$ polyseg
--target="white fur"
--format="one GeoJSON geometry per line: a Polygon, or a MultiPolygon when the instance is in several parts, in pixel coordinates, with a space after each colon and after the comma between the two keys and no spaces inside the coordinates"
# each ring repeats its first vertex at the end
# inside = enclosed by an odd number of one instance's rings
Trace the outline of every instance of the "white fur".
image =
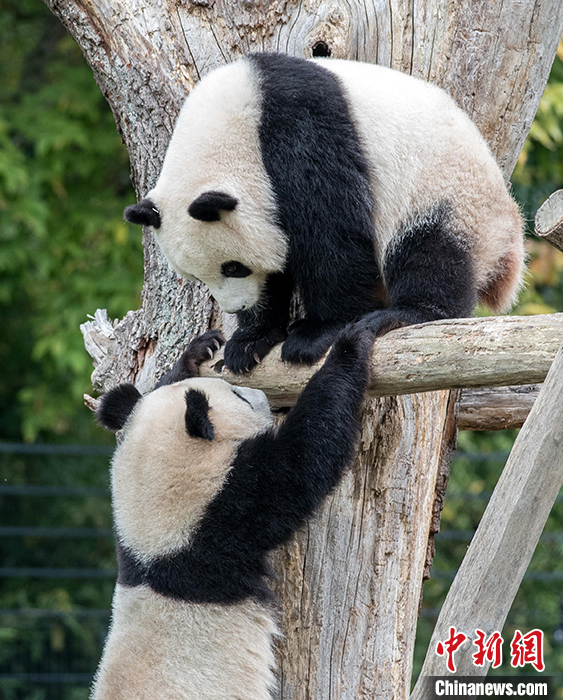
{"type": "Polygon", "coordinates": [[[147,587],[127,588],[118,584],[114,593],[112,623],[100,666],[95,679],[92,700],[271,700],[271,691],[275,685],[272,639],[277,632],[272,613],[268,608],[252,601],[226,606],[211,604],[192,604],[160,596],[147,587]]]}
{"type": "MultiPolygon", "coordinates": [[[[233,386],[220,379],[193,378],[157,389],[140,400],[124,426],[124,436],[112,459],[112,494],[116,531],[122,543],[142,562],[149,563],[159,557],[179,550],[188,544],[208,504],[224,486],[238,443],[265,430],[273,423],[266,396],[261,391],[233,386]],[[185,428],[185,393],[193,388],[206,394],[210,408],[208,414],[216,433],[213,441],[190,437],[185,428]]],[[[276,629],[272,611],[267,607],[251,600],[232,605],[195,604],[171,599],[156,593],[147,586],[127,587],[118,584],[115,589],[111,627],[94,684],[92,700],[271,700],[270,691],[274,685],[272,639],[276,629]]]]}
{"type": "Polygon", "coordinates": [[[260,92],[248,61],[239,61],[214,71],[198,84],[190,94],[179,115],[156,187],[147,195],[157,206],[161,215],[161,226],[156,232],[158,242],[165,256],[178,273],[192,275],[203,281],[225,311],[233,312],[256,303],[267,274],[283,269],[287,251],[287,242],[283,231],[274,223],[275,211],[274,196],[263,163],[259,145],[258,128],[261,113],[260,92]],[[188,213],[188,207],[198,196],[207,191],[220,191],[239,199],[234,211],[222,211],[220,221],[206,222],[194,219],[188,213]],[[252,270],[253,274],[248,278],[226,279],[221,274],[221,264],[236,260],[252,270]]]}

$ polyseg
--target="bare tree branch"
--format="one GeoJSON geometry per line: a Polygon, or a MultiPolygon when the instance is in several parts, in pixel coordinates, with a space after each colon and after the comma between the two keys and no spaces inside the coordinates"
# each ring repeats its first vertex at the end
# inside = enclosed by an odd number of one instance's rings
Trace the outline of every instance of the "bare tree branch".
{"type": "Polygon", "coordinates": [[[551,195],[542,205],[536,214],[535,221],[535,234],[544,239],[563,252],[563,190],[558,190],[551,195]]]}
{"type": "Polygon", "coordinates": [[[458,426],[460,430],[498,430],[520,428],[524,423],[535,402],[541,388],[540,383],[530,385],[500,387],[494,388],[468,389],[462,390],[459,407],[458,426]]]}

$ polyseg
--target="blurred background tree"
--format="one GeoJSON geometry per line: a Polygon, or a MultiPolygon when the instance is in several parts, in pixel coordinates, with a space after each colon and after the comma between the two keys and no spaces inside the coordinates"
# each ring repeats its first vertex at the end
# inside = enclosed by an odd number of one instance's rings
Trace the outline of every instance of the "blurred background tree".
{"type": "MultiPolygon", "coordinates": [[[[81,397],[90,390],[91,361],[83,346],[79,325],[98,308],[107,308],[113,319],[138,306],[143,274],[142,249],[139,232],[122,221],[122,209],[136,198],[130,184],[128,159],[109,109],[75,43],[40,0],[4,0],[0,6],[0,319],[0,359],[4,368],[0,382],[0,577],[0,696],[9,700],[86,699],[88,682],[100,655],[113,586],[114,560],[108,487],[108,456],[114,439],[97,428],[81,397]],[[60,451],[46,455],[47,448],[60,451]]],[[[416,663],[419,669],[437,613],[514,440],[515,432],[465,433],[460,436],[461,455],[454,461],[432,578],[425,587],[416,663]]],[[[508,640],[515,625],[526,631],[536,626],[545,630],[548,672],[563,677],[563,648],[558,646],[559,632],[562,639],[563,505],[558,503],[513,607],[504,635],[508,640]]],[[[513,188],[531,225],[537,206],[553,191],[563,187],[563,51],[561,46],[545,94],[513,177],[513,188]]],[[[530,314],[563,311],[563,255],[547,244],[530,238],[530,276],[515,313],[530,314]]]]}
{"type": "Polygon", "coordinates": [[[0,6],[0,338],[0,439],[5,450],[0,451],[0,692],[2,699],[87,698],[88,681],[97,664],[107,624],[115,569],[108,488],[108,460],[114,438],[100,430],[83,404],[82,394],[90,389],[91,360],[85,351],[79,327],[98,307],[108,308],[111,317],[119,317],[138,306],[143,276],[143,258],[140,234],[122,220],[122,209],[135,198],[130,182],[128,158],[115,127],[113,116],[76,44],[40,0],[3,0],[0,6]],[[43,443],[109,446],[105,450],[93,447],[46,455],[43,443]],[[6,443],[34,443],[38,451],[28,455],[6,443]]]}
{"type": "Polygon", "coordinates": [[[32,441],[91,440],[98,435],[88,411],[82,407],[82,395],[88,387],[92,364],[84,349],[79,324],[99,307],[109,308],[110,317],[120,317],[138,305],[142,279],[142,248],[139,232],[129,228],[122,219],[123,207],[135,199],[130,183],[127,153],[119,138],[112,115],[77,46],[57,20],[39,0],[4,0],[0,14],[0,210],[0,313],[2,320],[0,359],[5,370],[0,379],[0,416],[3,439],[32,441]]]}

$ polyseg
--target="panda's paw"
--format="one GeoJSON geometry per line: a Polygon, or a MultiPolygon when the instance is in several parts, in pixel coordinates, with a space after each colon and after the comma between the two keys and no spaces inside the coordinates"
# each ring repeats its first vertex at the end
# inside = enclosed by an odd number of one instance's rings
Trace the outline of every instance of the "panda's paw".
{"type": "Polygon", "coordinates": [[[261,362],[275,344],[281,341],[286,337],[286,333],[281,329],[273,329],[266,334],[257,336],[255,333],[249,333],[243,330],[237,330],[225,346],[224,357],[225,364],[228,369],[235,374],[243,374],[248,372],[261,362]]]}
{"type": "Polygon", "coordinates": [[[225,342],[222,332],[218,330],[211,330],[193,339],[169,372],[162,376],[153,389],[157,389],[163,386],[195,377],[199,375],[199,367],[203,362],[212,358],[214,354],[225,342]]]}
{"type": "Polygon", "coordinates": [[[342,324],[330,323],[308,320],[298,322],[291,327],[289,336],[282,346],[281,357],[283,361],[287,363],[312,365],[319,361],[326,353],[335,340],[342,328],[342,324]]]}
{"type": "Polygon", "coordinates": [[[332,362],[336,362],[349,365],[359,363],[367,365],[370,361],[376,336],[372,331],[360,322],[350,324],[343,329],[336,339],[333,345],[330,353],[327,359],[327,363],[332,362]]]}
{"type": "Polygon", "coordinates": [[[192,363],[198,366],[207,360],[213,358],[215,352],[219,350],[225,343],[225,339],[223,333],[217,329],[213,329],[195,338],[188,346],[182,357],[187,359],[192,363]]]}

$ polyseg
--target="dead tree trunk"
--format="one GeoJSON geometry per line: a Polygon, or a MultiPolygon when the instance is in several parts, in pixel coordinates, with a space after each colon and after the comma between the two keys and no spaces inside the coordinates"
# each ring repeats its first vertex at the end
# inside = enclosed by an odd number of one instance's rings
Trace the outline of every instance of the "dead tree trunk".
{"type": "MultiPolygon", "coordinates": [[[[276,50],[306,57],[320,47],[335,56],[392,66],[442,85],[477,122],[508,178],[535,113],[563,27],[561,0],[524,0],[518,3],[458,3],[453,0],[394,0],[363,3],[356,0],[267,0],[236,3],[222,0],[45,0],[76,38],[114,112],[119,130],[129,150],[134,184],[140,197],[153,185],[182,100],[197,80],[211,69],[252,50],[276,50]]],[[[448,391],[371,400],[366,404],[362,442],[356,464],[315,521],[276,557],[285,638],[280,644],[280,698],[380,698],[402,700],[408,696],[418,606],[426,563],[429,534],[435,525],[435,491],[442,493],[447,479],[447,454],[455,435],[455,401],[448,391]]],[[[122,380],[134,381],[141,390],[148,388],[180,352],[188,337],[224,320],[211,303],[203,286],[180,283],[160,256],[150,235],[145,234],[145,283],[142,308],[100,335],[90,326],[87,341],[96,357],[94,387],[101,391],[122,380]]]]}

